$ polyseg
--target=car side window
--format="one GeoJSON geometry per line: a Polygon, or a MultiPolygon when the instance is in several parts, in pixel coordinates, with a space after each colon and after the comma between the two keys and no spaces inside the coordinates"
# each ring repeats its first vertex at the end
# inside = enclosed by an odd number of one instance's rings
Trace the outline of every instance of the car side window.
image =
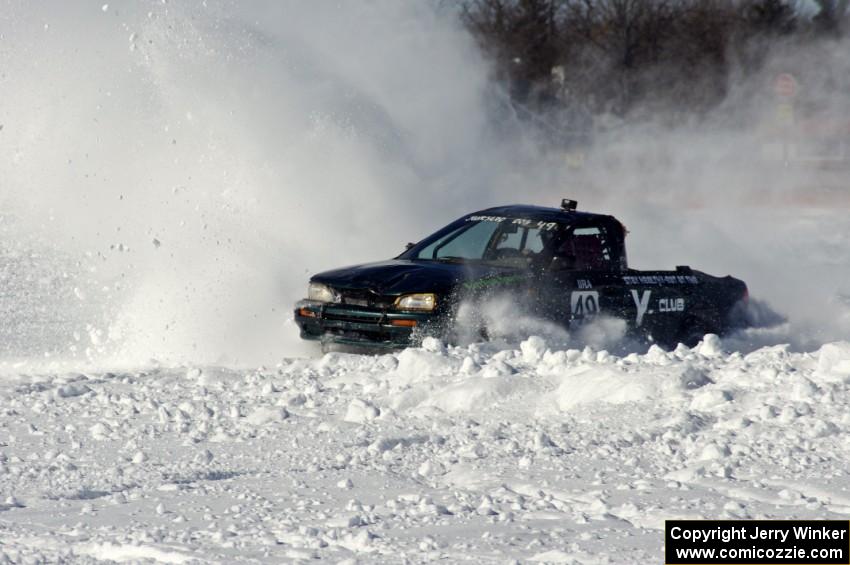
{"type": "Polygon", "coordinates": [[[574,228],[558,245],[554,254],[556,268],[580,271],[597,270],[617,270],[617,265],[613,259],[614,255],[610,240],[603,226],[587,226],[574,228]]]}
{"type": "Polygon", "coordinates": [[[495,245],[496,250],[510,249],[525,253],[539,253],[543,248],[543,243],[538,228],[520,227],[513,231],[506,231],[501,234],[500,239],[495,245]]]}
{"type": "Polygon", "coordinates": [[[495,249],[499,250],[510,249],[519,251],[522,246],[522,239],[523,237],[522,230],[517,229],[516,231],[510,232],[505,231],[501,233],[495,245],[495,249]]]}
{"type": "Polygon", "coordinates": [[[541,230],[537,229],[530,229],[527,238],[525,245],[525,249],[532,252],[536,253],[540,253],[544,248],[544,242],[541,230]]]}
{"type": "Polygon", "coordinates": [[[468,259],[480,259],[483,255],[485,249],[499,223],[489,222],[478,222],[471,225],[467,224],[424,248],[417,254],[417,258],[424,259],[437,259],[449,257],[458,257],[468,259]]]}
{"type": "Polygon", "coordinates": [[[576,270],[608,270],[613,268],[612,254],[609,242],[603,229],[599,227],[592,227],[576,228],[573,232],[573,244],[576,270]]]}

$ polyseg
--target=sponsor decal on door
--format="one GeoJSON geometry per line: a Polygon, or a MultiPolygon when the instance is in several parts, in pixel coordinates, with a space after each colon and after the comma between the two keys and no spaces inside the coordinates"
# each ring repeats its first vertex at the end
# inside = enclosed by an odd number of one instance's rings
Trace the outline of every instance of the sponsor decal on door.
{"type": "Polygon", "coordinates": [[[585,318],[593,316],[597,314],[599,310],[599,298],[598,291],[575,291],[571,293],[571,312],[574,317],[581,317],[585,318]]]}
{"type": "Polygon", "coordinates": [[[636,290],[632,290],[630,291],[636,307],[636,317],[635,321],[637,328],[642,325],[644,315],[647,313],[652,290],[647,290],[640,292],[636,290]]]}

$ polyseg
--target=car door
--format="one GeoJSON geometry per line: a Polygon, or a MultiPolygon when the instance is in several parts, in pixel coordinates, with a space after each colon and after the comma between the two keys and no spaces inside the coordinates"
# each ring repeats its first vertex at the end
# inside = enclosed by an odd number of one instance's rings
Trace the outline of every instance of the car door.
{"type": "Polygon", "coordinates": [[[617,236],[603,220],[572,226],[554,243],[553,256],[549,269],[546,301],[550,310],[559,321],[574,330],[593,321],[601,315],[620,317],[627,315],[628,303],[619,291],[622,287],[620,275],[622,263],[617,242],[617,236]]]}
{"type": "Polygon", "coordinates": [[[675,346],[688,316],[692,314],[695,306],[694,291],[698,288],[699,280],[689,269],[683,268],[676,271],[628,271],[622,274],[623,291],[632,297],[628,312],[635,331],[651,341],[668,347],[675,346]]]}
{"type": "Polygon", "coordinates": [[[626,322],[626,332],[632,336],[669,346],[674,344],[675,338],[687,314],[690,298],[689,292],[696,279],[690,272],[636,271],[626,268],[624,239],[626,230],[612,217],[602,217],[571,226],[555,243],[544,310],[553,313],[555,318],[574,331],[603,316],[621,319],[626,322]]]}

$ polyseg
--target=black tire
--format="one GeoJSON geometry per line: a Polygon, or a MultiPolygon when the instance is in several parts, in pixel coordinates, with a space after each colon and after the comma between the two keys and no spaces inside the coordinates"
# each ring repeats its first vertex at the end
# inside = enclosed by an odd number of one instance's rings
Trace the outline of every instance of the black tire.
{"type": "Polygon", "coordinates": [[[685,319],[680,327],[678,338],[679,342],[691,348],[697,345],[708,333],[720,334],[719,330],[712,324],[703,319],[694,317],[690,317],[685,319]]]}

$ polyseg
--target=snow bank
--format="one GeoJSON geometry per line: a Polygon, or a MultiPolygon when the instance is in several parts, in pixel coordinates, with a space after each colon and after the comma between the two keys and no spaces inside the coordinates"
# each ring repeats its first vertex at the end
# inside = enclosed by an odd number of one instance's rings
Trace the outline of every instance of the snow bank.
{"type": "Polygon", "coordinates": [[[334,353],[318,359],[285,359],[275,367],[247,371],[219,367],[161,368],[119,373],[20,375],[0,382],[0,428],[8,431],[0,445],[0,488],[5,528],[0,561],[73,561],[80,558],[178,563],[196,560],[223,562],[313,559],[342,562],[485,558],[534,562],[654,562],[661,553],[664,518],[846,518],[850,515],[849,466],[850,345],[836,341],[813,353],[794,353],[784,346],[770,346],[745,355],[723,352],[722,343],[709,335],[697,347],[620,356],[591,348],[562,350],[535,336],[507,350],[486,343],[452,348],[431,340],[424,347],[375,357],[334,353]]]}

